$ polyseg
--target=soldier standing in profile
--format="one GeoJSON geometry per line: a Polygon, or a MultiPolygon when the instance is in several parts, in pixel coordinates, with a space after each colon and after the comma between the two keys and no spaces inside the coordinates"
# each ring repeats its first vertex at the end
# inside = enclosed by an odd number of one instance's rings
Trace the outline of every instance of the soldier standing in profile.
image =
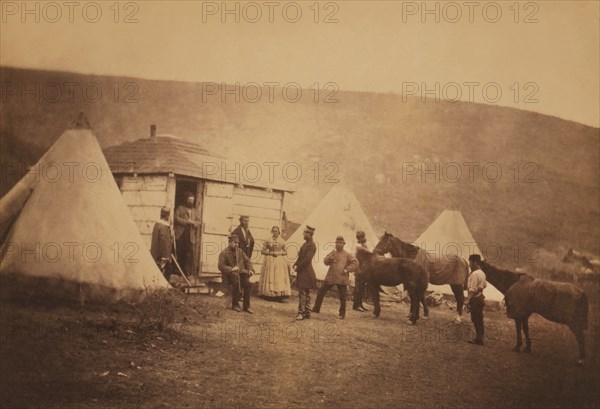
{"type": "Polygon", "coordinates": [[[311,308],[310,301],[310,289],[316,289],[316,275],[312,265],[312,260],[316,252],[316,246],[313,239],[315,228],[311,227],[307,225],[303,233],[304,242],[299,251],[297,260],[292,267],[296,273],[296,283],[299,293],[298,313],[295,320],[301,320],[310,318],[310,312],[311,308]]]}
{"type": "MultiPolygon", "coordinates": [[[[355,274],[355,282],[353,298],[353,310],[361,312],[368,311],[363,305],[363,296],[366,290],[366,283],[361,272],[359,267],[355,274]]],[[[364,232],[360,230],[356,232],[356,243],[352,246],[351,254],[356,258],[356,249],[360,247],[368,249],[366,242],[366,236],[364,232]]]]}
{"type": "Polygon", "coordinates": [[[150,251],[154,260],[165,277],[168,282],[171,274],[171,258],[173,247],[173,242],[169,220],[170,216],[170,209],[166,207],[162,207],[160,213],[160,219],[155,223],[152,234],[151,247],[150,251]]]}
{"type": "Polygon", "coordinates": [[[487,286],[485,273],[480,269],[481,256],[477,254],[473,254],[469,256],[469,261],[471,272],[468,278],[468,296],[465,304],[470,311],[472,321],[474,325],[476,334],[475,339],[468,342],[478,345],[484,345],[484,329],[483,312],[485,304],[485,298],[483,294],[483,291],[487,286]]]}

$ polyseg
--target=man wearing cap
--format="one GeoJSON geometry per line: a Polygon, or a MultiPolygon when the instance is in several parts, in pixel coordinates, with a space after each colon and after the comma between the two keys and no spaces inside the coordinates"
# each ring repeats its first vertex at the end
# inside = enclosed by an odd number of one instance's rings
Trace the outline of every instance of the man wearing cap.
{"type": "Polygon", "coordinates": [[[349,281],[349,273],[357,270],[359,266],[358,260],[351,254],[344,250],[345,241],[342,236],[337,236],[335,243],[335,249],[325,257],[324,262],[329,268],[323,284],[318,292],[313,312],[319,313],[322,302],[326,292],[335,285],[337,286],[340,300],[339,319],[345,319],[346,303],[346,292],[349,281]]]}
{"type": "Polygon", "coordinates": [[[221,272],[227,276],[228,281],[231,285],[232,291],[232,308],[234,311],[241,312],[239,304],[240,294],[243,290],[243,310],[251,315],[253,312],[250,308],[250,303],[251,287],[250,278],[254,273],[254,269],[250,260],[238,246],[239,239],[238,236],[231,234],[228,239],[228,247],[223,250],[219,256],[218,267],[221,272]]]}
{"type": "Polygon", "coordinates": [[[312,260],[316,252],[316,246],[313,239],[315,228],[311,227],[307,225],[303,233],[303,237],[305,241],[302,245],[298,253],[297,261],[294,263],[293,268],[296,273],[296,282],[299,292],[299,299],[297,320],[301,320],[310,318],[310,289],[316,289],[316,275],[312,265],[312,260]]]}
{"type": "Polygon", "coordinates": [[[186,275],[193,273],[194,259],[194,246],[196,242],[198,227],[199,229],[201,223],[197,211],[194,206],[194,195],[190,192],[184,193],[185,205],[180,205],[176,208],[174,218],[176,247],[178,261],[181,267],[184,271],[186,275]]]}
{"type": "Polygon", "coordinates": [[[465,304],[468,311],[470,310],[471,318],[475,328],[476,335],[475,339],[468,342],[478,345],[483,345],[484,333],[484,329],[483,312],[485,304],[485,298],[483,294],[483,291],[487,286],[485,273],[480,268],[481,256],[477,254],[473,254],[469,256],[469,261],[471,272],[468,279],[468,296],[465,304]]]}
{"type": "MultiPolygon", "coordinates": [[[[363,298],[366,288],[366,284],[364,280],[359,268],[355,274],[355,282],[353,298],[353,310],[361,312],[367,311],[362,302],[363,298]]],[[[356,243],[352,246],[351,254],[356,258],[356,249],[360,247],[368,249],[366,242],[366,236],[364,232],[360,230],[356,232],[356,243]]]]}
{"type": "Polygon", "coordinates": [[[166,279],[169,280],[171,272],[170,266],[170,262],[173,246],[173,242],[169,220],[170,216],[170,209],[166,207],[162,207],[160,214],[160,219],[155,223],[152,234],[151,248],[150,251],[153,258],[166,279]]]}
{"type": "Polygon", "coordinates": [[[233,230],[232,234],[238,236],[239,240],[239,247],[244,253],[247,257],[251,259],[254,246],[254,240],[252,235],[249,229],[249,216],[242,215],[239,219],[240,225],[233,230]]]}

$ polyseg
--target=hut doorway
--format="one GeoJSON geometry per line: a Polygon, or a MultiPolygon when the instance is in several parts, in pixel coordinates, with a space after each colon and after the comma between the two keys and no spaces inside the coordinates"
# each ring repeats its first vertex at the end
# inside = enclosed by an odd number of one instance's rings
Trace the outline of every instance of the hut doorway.
{"type": "MultiPolygon", "coordinates": [[[[177,178],[176,182],[175,197],[175,208],[185,204],[185,196],[188,192],[194,194],[194,206],[197,212],[198,221],[202,221],[202,201],[204,185],[202,181],[191,179],[177,178]]],[[[192,230],[193,238],[193,263],[188,268],[192,273],[194,275],[200,275],[200,260],[201,238],[201,232],[202,226],[201,226],[192,230]]]]}

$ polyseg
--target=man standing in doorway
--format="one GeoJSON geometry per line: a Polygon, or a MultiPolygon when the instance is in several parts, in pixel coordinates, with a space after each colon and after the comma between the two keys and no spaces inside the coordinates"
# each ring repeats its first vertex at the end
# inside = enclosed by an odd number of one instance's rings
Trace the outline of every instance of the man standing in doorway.
{"type": "Polygon", "coordinates": [[[239,219],[240,224],[237,228],[233,230],[232,234],[238,236],[239,240],[239,247],[246,256],[251,260],[254,246],[254,240],[252,235],[249,229],[249,216],[242,215],[239,219]]]}
{"type": "Polygon", "coordinates": [[[187,192],[183,195],[185,201],[183,205],[179,205],[176,209],[174,218],[177,258],[180,265],[186,275],[194,274],[194,247],[197,241],[197,233],[201,223],[198,213],[194,206],[194,196],[191,192],[187,192]]]}

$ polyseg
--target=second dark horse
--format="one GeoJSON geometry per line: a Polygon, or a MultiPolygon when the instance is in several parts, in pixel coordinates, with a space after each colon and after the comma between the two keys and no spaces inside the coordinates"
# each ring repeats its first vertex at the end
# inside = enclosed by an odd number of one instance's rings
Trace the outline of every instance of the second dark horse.
{"type": "Polygon", "coordinates": [[[357,258],[361,267],[361,272],[373,298],[374,306],[374,316],[379,317],[381,311],[380,298],[380,286],[396,286],[402,283],[409,295],[411,304],[409,320],[411,324],[415,324],[419,317],[419,306],[420,302],[424,302],[425,292],[428,285],[428,276],[426,270],[411,260],[396,258],[386,258],[375,254],[363,248],[357,248],[357,258]]]}

